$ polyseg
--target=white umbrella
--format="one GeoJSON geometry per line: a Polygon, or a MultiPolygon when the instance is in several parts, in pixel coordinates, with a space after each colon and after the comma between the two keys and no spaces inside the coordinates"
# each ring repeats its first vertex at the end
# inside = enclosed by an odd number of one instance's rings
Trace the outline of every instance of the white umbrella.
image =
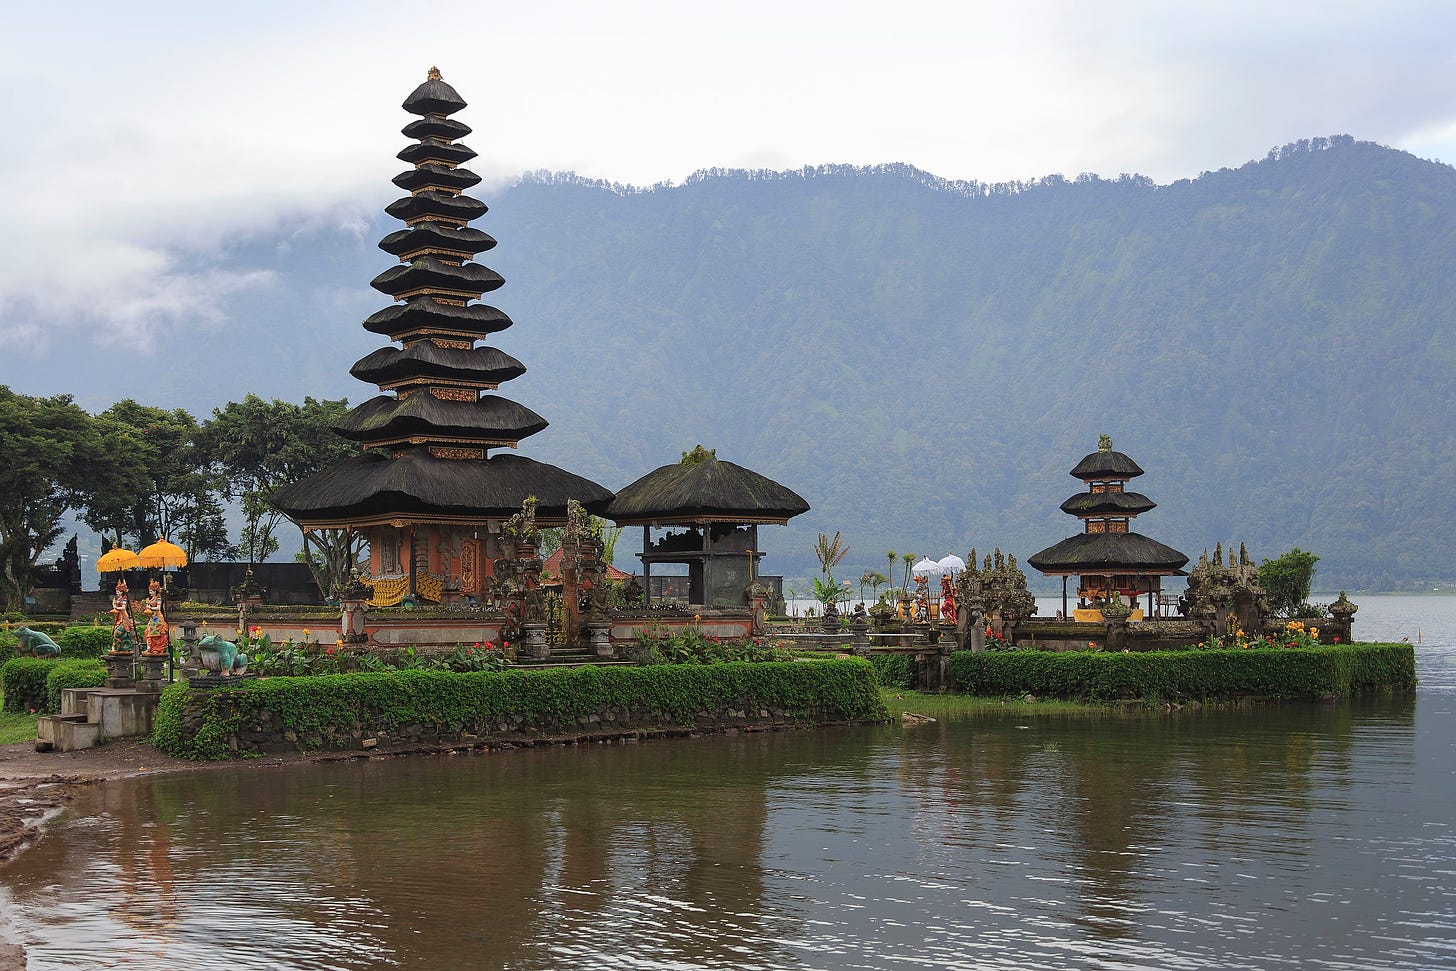
{"type": "Polygon", "coordinates": [[[917,563],[912,568],[912,574],[916,576],[938,574],[942,572],[941,566],[935,561],[930,561],[927,556],[917,563]]]}
{"type": "Polygon", "coordinates": [[[942,573],[948,573],[952,575],[965,569],[966,563],[960,558],[952,554],[949,554],[939,561],[937,565],[942,573]]]}

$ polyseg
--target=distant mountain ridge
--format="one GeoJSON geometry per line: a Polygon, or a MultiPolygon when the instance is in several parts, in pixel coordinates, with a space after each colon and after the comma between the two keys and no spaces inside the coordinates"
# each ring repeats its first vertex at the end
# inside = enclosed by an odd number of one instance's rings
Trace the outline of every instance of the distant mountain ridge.
{"type": "MultiPolygon", "coordinates": [[[[1136,528],[1193,556],[1219,542],[1246,542],[1257,558],[1299,546],[1320,553],[1318,583],[1389,588],[1456,576],[1456,169],[1342,135],[1287,146],[1256,162],[1159,187],[1144,177],[1047,179],[996,186],[944,180],[907,165],[827,166],[787,173],[705,170],[676,185],[636,189],[562,175],[534,173],[487,200],[492,209],[478,224],[501,243],[482,260],[508,280],[490,299],[517,322],[495,342],[529,368],[507,393],[553,423],[520,451],[618,488],[699,442],[798,491],[815,508],[788,528],[763,531],[774,572],[810,572],[813,534],[843,530],[852,574],[885,567],[886,548],[934,554],[1000,547],[1024,558],[1077,530],[1056,506],[1079,487],[1066,473],[1106,433],[1149,472],[1133,485],[1159,504],[1136,528]]],[[[173,368],[154,382],[152,404],[187,407],[201,415],[249,391],[296,400],[307,394],[362,400],[374,390],[347,377],[348,366],[383,343],[358,324],[386,301],[367,284],[391,260],[373,245],[392,225],[382,214],[363,235],[317,230],[239,241],[225,256],[230,268],[272,270],[273,286],[235,295],[225,307],[231,326],[166,349],[173,368]]],[[[107,388],[105,351],[67,348],[66,379],[78,388],[107,388]]],[[[37,394],[29,378],[0,365],[0,382],[37,394]]]]}

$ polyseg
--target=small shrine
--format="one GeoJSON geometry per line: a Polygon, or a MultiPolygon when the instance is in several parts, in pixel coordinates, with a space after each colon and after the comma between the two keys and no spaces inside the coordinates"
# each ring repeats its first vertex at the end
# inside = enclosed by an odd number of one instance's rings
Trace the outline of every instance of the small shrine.
{"type": "Polygon", "coordinates": [[[502,602],[497,578],[522,544],[504,534],[504,523],[532,499],[533,526],[567,526],[569,502],[596,513],[613,497],[611,491],[579,475],[513,453],[522,440],[548,427],[541,415],[497,393],[501,385],[526,371],[520,361],[483,341],[513,325],[506,313],[479,300],[502,285],[503,277],[474,259],[497,244],[492,237],[469,224],[488,208],[464,193],[481,179],[462,166],[477,154],[460,141],[472,129],[451,117],[467,105],[434,67],[402,105],[417,118],[401,130],[412,142],[397,155],[411,167],[392,181],[408,194],[385,208],[405,226],[385,236],[378,246],[399,261],[371,282],[395,302],[364,320],[364,328],[393,342],[356,361],[350,374],[378,387],[380,393],[352,409],[333,430],[361,447],[360,454],[277,492],[275,505],[305,530],[364,530],[370,555],[366,574],[374,607],[405,602],[502,602]]]}
{"type": "Polygon", "coordinates": [[[1063,616],[1082,622],[1102,622],[1104,606],[1114,606],[1117,613],[1130,608],[1129,620],[1141,620],[1145,615],[1135,601],[1146,597],[1146,615],[1153,615],[1163,576],[1185,576],[1182,568],[1189,560],[1185,554],[1130,529],[1133,519],[1157,506],[1147,496],[1126,490],[1127,481],[1145,473],[1128,455],[1113,450],[1110,436],[1102,435],[1097,450],[1083,458],[1069,473],[1087,484],[1087,491],[1073,495],[1061,504],[1061,510],[1083,521],[1083,531],[1029,557],[1028,563],[1044,575],[1063,577],[1063,616]],[[1068,612],[1068,577],[1078,577],[1076,610],[1068,612]]]}
{"type": "Polygon", "coordinates": [[[643,530],[643,588],[650,603],[653,566],[682,563],[688,570],[688,604],[710,607],[740,607],[750,605],[749,584],[776,579],[760,577],[758,565],[763,555],[758,542],[758,525],[781,524],[811,508],[805,500],[787,487],[747,468],[717,458],[716,451],[698,446],[682,455],[681,461],[652,471],[620,490],[602,515],[621,526],[640,525],[643,530]],[[654,540],[653,529],[664,531],[654,540]]]}

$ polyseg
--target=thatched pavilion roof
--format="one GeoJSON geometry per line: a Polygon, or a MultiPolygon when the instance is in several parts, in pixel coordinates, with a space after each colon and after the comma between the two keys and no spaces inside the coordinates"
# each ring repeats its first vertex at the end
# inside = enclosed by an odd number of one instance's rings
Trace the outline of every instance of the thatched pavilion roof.
{"type": "Polygon", "coordinates": [[[658,468],[623,488],[602,515],[620,525],[660,525],[687,524],[711,521],[747,523],[786,523],[788,519],[809,510],[809,504],[796,493],[773,480],[751,470],[704,452],[700,456],[692,453],[682,462],[658,468]]]}
{"type": "Polygon", "coordinates": [[[1179,575],[1189,558],[1176,550],[1139,533],[1084,533],[1075,535],[1029,557],[1028,564],[1045,574],[1138,574],[1179,575]]]}

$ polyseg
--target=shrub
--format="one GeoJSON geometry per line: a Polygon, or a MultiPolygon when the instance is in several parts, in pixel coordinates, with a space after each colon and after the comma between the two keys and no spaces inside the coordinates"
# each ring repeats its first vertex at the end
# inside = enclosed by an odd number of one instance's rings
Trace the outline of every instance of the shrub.
{"type": "Polygon", "coordinates": [[[1343,696],[1381,689],[1409,690],[1416,684],[1413,648],[1407,644],[1357,644],[1288,649],[1273,648],[1219,649],[1131,653],[1020,651],[952,654],[951,667],[958,692],[987,696],[1032,694],[1043,697],[1091,700],[1141,699],[1150,700],[1216,700],[1250,696],[1273,699],[1343,696]]]}
{"type": "Polygon", "coordinates": [[[112,632],[111,627],[93,626],[69,626],[54,637],[61,649],[63,657],[93,659],[98,658],[110,648],[112,632]]]}
{"type": "Polygon", "coordinates": [[[64,659],[54,664],[45,679],[46,705],[45,711],[56,712],[60,710],[61,692],[64,688],[103,687],[107,675],[105,664],[97,659],[64,659]]]}
{"type": "Polygon", "coordinates": [[[595,667],[458,673],[434,670],[408,670],[292,678],[249,679],[232,686],[199,691],[175,684],[163,692],[154,724],[153,743],[160,751],[195,759],[227,759],[247,748],[238,735],[267,728],[270,738],[292,732],[300,748],[349,748],[357,731],[396,733],[403,728],[419,725],[429,737],[489,736],[509,721],[513,732],[544,737],[578,733],[590,719],[610,709],[622,713],[617,726],[697,728],[700,713],[721,717],[738,708],[781,710],[797,722],[882,720],[887,717],[868,664],[854,658],[810,664],[790,663],[595,667]]]}
{"type": "Polygon", "coordinates": [[[18,638],[9,627],[0,627],[0,663],[15,657],[18,646],[18,638]]]}
{"type": "Polygon", "coordinates": [[[872,654],[869,659],[875,672],[880,685],[887,688],[907,689],[912,686],[913,677],[912,658],[906,654],[872,654]]]}
{"type": "Polygon", "coordinates": [[[4,697],[4,710],[13,712],[44,711],[47,705],[46,688],[46,679],[50,672],[59,662],[51,658],[17,657],[0,665],[0,691],[4,697]]]}

